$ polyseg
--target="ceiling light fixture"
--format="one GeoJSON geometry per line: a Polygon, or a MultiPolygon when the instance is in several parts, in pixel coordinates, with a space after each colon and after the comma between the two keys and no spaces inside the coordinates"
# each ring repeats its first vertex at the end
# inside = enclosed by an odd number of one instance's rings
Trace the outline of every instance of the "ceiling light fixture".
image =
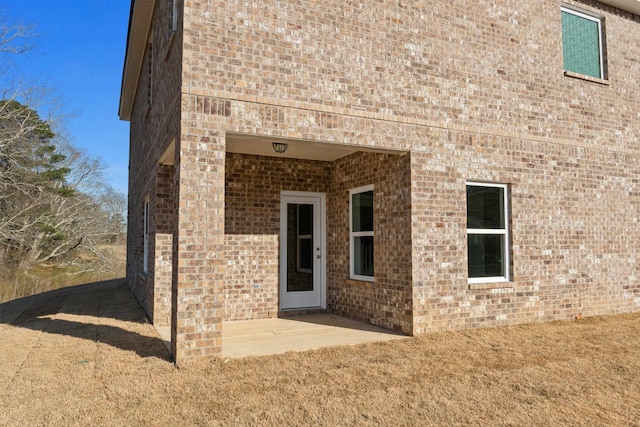
{"type": "Polygon", "coordinates": [[[279,142],[272,142],[272,146],[275,152],[279,154],[285,153],[288,148],[288,145],[290,144],[279,142]]]}

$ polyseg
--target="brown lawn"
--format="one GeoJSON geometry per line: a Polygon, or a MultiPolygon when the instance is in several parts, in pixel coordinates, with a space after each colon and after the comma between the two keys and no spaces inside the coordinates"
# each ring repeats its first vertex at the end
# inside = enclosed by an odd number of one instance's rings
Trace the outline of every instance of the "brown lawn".
{"type": "Polygon", "coordinates": [[[563,322],[435,334],[391,342],[244,359],[200,361],[178,369],[167,359],[167,352],[140,310],[126,298],[117,305],[123,312],[100,312],[104,296],[76,296],[77,301],[58,299],[55,293],[45,298],[59,302],[58,314],[38,307],[38,300],[30,300],[34,307],[17,316],[9,303],[4,305],[5,317],[0,319],[0,425],[17,426],[54,425],[174,426],[243,425],[385,425],[394,426],[437,425],[589,425],[640,425],[640,313],[563,322]],[[79,302],[84,309],[69,309],[79,302]]]}

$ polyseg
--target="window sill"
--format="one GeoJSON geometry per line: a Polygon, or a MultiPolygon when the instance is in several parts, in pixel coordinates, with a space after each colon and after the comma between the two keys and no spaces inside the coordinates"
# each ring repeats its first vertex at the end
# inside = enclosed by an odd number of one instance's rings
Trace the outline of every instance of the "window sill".
{"type": "Polygon", "coordinates": [[[366,280],[368,281],[349,278],[344,282],[348,285],[355,286],[368,286],[373,287],[375,281],[371,280],[366,280]]]}
{"type": "Polygon", "coordinates": [[[469,290],[481,290],[498,289],[502,289],[513,288],[513,283],[505,281],[505,282],[478,283],[468,283],[469,290]]]}
{"type": "Polygon", "coordinates": [[[609,80],[605,79],[597,78],[578,73],[564,70],[564,75],[567,77],[574,78],[591,82],[607,86],[611,86],[609,80]]]}

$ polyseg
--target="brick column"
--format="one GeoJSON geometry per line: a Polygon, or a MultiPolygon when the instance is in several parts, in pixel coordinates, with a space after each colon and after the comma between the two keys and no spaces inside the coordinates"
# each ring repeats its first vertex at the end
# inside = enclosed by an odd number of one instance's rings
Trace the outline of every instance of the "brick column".
{"type": "Polygon", "coordinates": [[[175,362],[179,365],[189,360],[219,354],[221,350],[221,336],[224,266],[224,174],[225,134],[197,127],[202,123],[182,118],[182,140],[177,142],[175,182],[177,209],[174,243],[172,294],[172,324],[171,329],[172,351],[175,362]]]}
{"type": "Polygon", "coordinates": [[[153,324],[157,327],[166,327],[171,325],[171,302],[173,243],[174,213],[174,170],[173,165],[161,165],[158,168],[155,197],[155,257],[153,266],[154,272],[154,295],[153,324]]]}

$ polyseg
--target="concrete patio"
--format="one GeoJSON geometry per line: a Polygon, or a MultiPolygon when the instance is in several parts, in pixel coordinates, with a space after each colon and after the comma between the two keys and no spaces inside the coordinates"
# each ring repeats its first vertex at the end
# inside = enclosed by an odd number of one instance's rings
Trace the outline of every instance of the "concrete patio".
{"type": "MultiPolygon", "coordinates": [[[[275,354],[279,354],[291,351],[302,351],[332,346],[353,345],[370,342],[383,341],[406,338],[404,335],[368,324],[329,314],[314,314],[283,318],[277,318],[227,322],[223,324],[223,332],[222,358],[237,358],[275,354]]],[[[159,333],[166,345],[170,345],[170,328],[159,328],[159,333]]]]}

